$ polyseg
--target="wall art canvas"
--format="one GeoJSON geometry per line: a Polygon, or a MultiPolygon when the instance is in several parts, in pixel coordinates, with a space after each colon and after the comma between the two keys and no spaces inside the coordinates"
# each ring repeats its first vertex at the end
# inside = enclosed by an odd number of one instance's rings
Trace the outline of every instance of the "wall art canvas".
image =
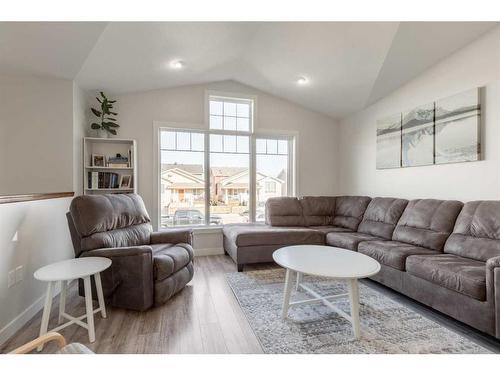
{"type": "Polygon", "coordinates": [[[403,112],[402,133],[402,166],[405,167],[429,165],[434,164],[434,103],[420,106],[410,111],[403,112]]]}
{"type": "Polygon", "coordinates": [[[381,120],[377,121],[377,146],[376,165],[377,169],[397,168],[401,167],[401,126],[402,122],[401,113],[395,115],[389,116],[381,120]]]}
{"type": "Polygon", "coordinates": [[[436,101],[435,126],[435,163],[439,164],[480,160],[480,89],[476,88],[442,100],[436,101]]]}

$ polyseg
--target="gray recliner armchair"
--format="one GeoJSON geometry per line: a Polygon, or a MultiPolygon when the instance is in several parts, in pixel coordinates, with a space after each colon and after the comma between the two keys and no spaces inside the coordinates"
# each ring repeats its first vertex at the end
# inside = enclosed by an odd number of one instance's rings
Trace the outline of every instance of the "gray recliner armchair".
{"type": "MultiPolygon", "coordinates": [[[[106,195],[91,195],[75,197],[71,203],[67,218],[76,257],[102,256],[112,260],[112,266],[101,274],[105,298],[112,306],[142,311],[164,303],[183,288],[193,277],[193,263],[192,230],[176,229],[153,233],[151,222],[141,197],[136,194],[108,194],[106,195]]],[[[82,285],[80,285],[80,295],[83,295],[82,285]]]]}

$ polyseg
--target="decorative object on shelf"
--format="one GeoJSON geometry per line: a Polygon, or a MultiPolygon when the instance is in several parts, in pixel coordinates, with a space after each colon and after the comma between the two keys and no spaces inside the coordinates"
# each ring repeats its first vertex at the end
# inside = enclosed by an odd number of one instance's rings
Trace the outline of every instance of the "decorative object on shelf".
{"type": "Polygon", "coordinates": [[[106,167],[105,158],[103,155],[93,154],[92,155],[92,166],[97,167],[106,167]]]}
{"type": "Polygon", "coordinates": [[[100,138],[107,138],[109,134],[118,135],[116,130],[120,126],[115,122],[117,121],[115,117],[118,115],[116,112],[111,111],[116,100],[109,100],[102,91],[100,93],[101,98],[95,97],[100,104],[100,110],[93,108],[90,109],[94,115],[100,119],[100,123],[95,122],[91,124],[91,128],[97,131],[97,136],[100,138]]]}
{"type": "Polygon", "coordinates": [[[132,177],[131,175],[121,175],[120,179],[119,188],[129,188],[131,187],[131,183],[132,177]]]}
{"type": "Polygon", "coordinates": [[[439,164],[470,161],[476,161],[480,159],[480,93],[478,88],[476,88],[448,98],[436,101],[435,124],[435,163],[439,164]]]}
{"type": "Polygon", "coordinates": [[[107,163],[108,167],[119,168],[130,168],[129,157],[124,157],[120,154],[119,153],[114,157],[109,157],[107,163]]]}
{"type": "Polygon", "coordinates": [[[377,121],[377,169],[397,168],[401,167],[401,140],[402,118],[401,113],[400,113],[387,117],[381,120],[377,121]]]}
{"type": "Polygon", "coordinates": [[[377,122],[377,169],[430,165],[481,160],[480,116],[481,112],[481,88],[475,88],[456,95],[427,104],[399,114],[387,117],[377,122]],[[400,118],[402,118],[400,132],[398,131],[400,118]],[[398,133],[400,133],[399,146],[398,145],[398,133]],[[398,157],[401,161],[398,166],[398,157]]]}

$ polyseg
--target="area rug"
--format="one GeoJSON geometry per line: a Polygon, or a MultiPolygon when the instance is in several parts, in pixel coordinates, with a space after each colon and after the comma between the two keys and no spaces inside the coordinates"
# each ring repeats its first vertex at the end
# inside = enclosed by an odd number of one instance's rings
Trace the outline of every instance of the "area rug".
{"type": "MultiPolygon", "coordinates": [[[[366,285],[359,284],[360,302],[361,340],[357,340],[353,337],[351,324],[346,320],[321,303],[290,307],[288,320],[282,321],[281,314],[284,280],[284,269],[271,270],[231,273],[226,275],[227,280],[241,306],[265,353],[337,353],[341,354],[358,353],[378,353],[382,354],[399,353],[452,353],[463,354],[491,353],[484,348],[391,299],[366,285]]],[[[318,277],[304,276],[304,283],[323,295],[346,293],[348,289],[343,282],[318,277]]],[[[349,302],[347,296],[334,303],[349,314],[349,302]]],[[[293,291],[292,300],[312,298],[302,292],[293,291]]]]}

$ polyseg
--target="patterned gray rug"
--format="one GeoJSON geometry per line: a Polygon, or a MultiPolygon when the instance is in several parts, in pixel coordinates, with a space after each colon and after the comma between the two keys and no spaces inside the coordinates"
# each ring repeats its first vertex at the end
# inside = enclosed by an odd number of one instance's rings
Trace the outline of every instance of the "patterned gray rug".
{"type": "MultiPolygon", "coordinates": [[[[388,297],[360,283],[360,304],[361,340],[354,340],[352,333],[351,324],[322,304],[299,305],[290,308],[288,321],[282,321],[280,316],[283,291],[284,269],[231,273],[226,275],[228,282],[240,304],[250,324],[257,336],[265,353],[463,353],[490,353],[488,350],[424,317],[412,310],[392,300],[388,297]]],[[[324,295],[346,293],[347,289],[342,282],[317,277],[305,276],[304,281],[308,286],[324,295]]],[[[348,297],[335,302],[341,309],[349,313],[348,297]]],[[[312,298],[303,293],[293,291],[292,300],[312,298]]]]}

